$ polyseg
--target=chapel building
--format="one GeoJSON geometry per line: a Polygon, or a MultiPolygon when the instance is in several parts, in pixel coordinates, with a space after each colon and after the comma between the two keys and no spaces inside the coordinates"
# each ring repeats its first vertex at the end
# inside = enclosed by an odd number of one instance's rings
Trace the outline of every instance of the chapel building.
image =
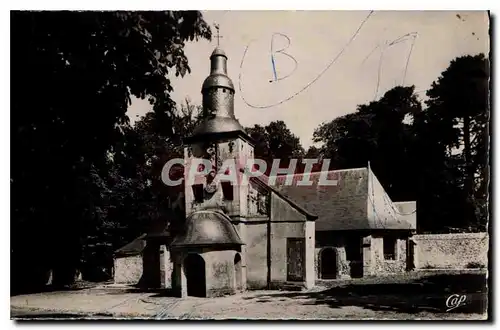
{"type": "Polygon", "coordinates": [[[228,158],[239,164],[246,164],[248,159],[254,159],[254,144],[234,115],[234,85],[227,73],[227,54],[217,46],[210,57],[210,73],[202,85],[204,120],[185,141],[184,161],[187,165],[197,158],[210,159],[214,171],[184,185],[184,192],[178,204],[184,216],[169,228],[162,227],[142,236],[115,252],[115,283],[139,284],[143,286],[170,288],[178,297],[191,296],[209,297],[233,294],[249,289],[312,288],[318,280],[372,276],[411,270],[413,261],[411,237],[416,228],[416,202],[393,203],[369,167],[364,168],[312,173],[309,178],[314,184],[310,186],[296,185],[297,180],[302,180],[303,175],[295,175],[293,185],[284,185],[284,177],[279,177],[271,184],[268,177],[250,177],[247,183],[214,180],[214,175],[228,158]],[[318,182],[321,175],[337,180],[338,184],[333,186],[323,186],[318,182]]]}

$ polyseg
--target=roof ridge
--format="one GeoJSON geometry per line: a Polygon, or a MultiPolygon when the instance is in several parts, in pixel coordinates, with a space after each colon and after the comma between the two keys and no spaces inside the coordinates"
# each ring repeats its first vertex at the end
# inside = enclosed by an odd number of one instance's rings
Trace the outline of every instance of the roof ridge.
{"type": "MultiPolygon", "coordinates": [[[[369,168],[365,167],[361,167],[359,168],[339,169],[334,170],[316,171],[307,173],[310,175],[313,175],[323,173],[345,172],[350,171],[362,170],[366,170],[369,168]]],[[[281,177],[285,177],[290,175],[292,176],[296,176],[303,175],[307,172],[303,172],[301,173],[297,173],[282,175],[270,175],[268,176],[264,174],[261,176],[268,178],[274,177],[276,178],[281,177]]]]}
{"type": "MultiPolygon", "coordinates": [[[[256,177],[252,176],[248,179],[256,181],[262,186],[266,189],[267,189],[273,192],[301,213],[305,215],[308,220],[315,220],[319,217],[309,212],[303,207],[301,206],[296,202],[287,197],[280,192],[275,188],[271,186],[266,182],[264,181],[259,177],[256,177]]],[[[244,174],[246,174],[246,173],[243,168],[239,170],[244,174]]]]}

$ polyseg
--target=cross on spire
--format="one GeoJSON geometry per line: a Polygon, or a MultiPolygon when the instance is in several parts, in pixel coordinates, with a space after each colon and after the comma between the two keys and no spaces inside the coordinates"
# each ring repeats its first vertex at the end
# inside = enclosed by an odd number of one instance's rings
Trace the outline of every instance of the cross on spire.
{"type": "Polygon", "coordinates": [[[219,32],[220,26],[216,23],[214,23],[215,29],[216,27],[217,33],[216,37],[217,39],[217,45],[218,47],[220,43],[220,39],[224,37],[220,36],[219,32]]]}

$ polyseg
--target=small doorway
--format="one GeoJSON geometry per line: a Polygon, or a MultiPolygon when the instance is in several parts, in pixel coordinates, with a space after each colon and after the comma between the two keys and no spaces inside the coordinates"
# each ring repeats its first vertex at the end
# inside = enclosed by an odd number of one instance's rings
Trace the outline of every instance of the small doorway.
{"type": "Polygon", "coordinates": [[[363,276],[363,262],[358,260],[359,261],[351,261],[350,264],[350,274],[351,278],[362,278],[363,276]]]}
{"type": "Polygon", "coordinates": [[[238,292],[242,290],[242,264],[241,257],[239,253],[236,253],[234,260],[235,278],[235,290],[238,292]]]}
{"type": "Polygon", "coordinates": [[[321,251],[320,256],[320,269],[321,279],[335,279],[337,276],[337,260],[336,251],[332,248],[326,248],[321,251]]]}
{"type": "Polygon", "coordinates": [[[350,266],[350,274],[351,278],[363,278],[363,237],[354,236],[349,238],[346,242],[346,257],[347,261],[350,266]]]}
{"type": "Polygon", "coordinates": [[[204,260],[200,255],[196,254],[189,254],[186,258],[184,263],[184,267],[186,275],[187,281],[187,292],[188,296],[202,297],[206,297],[206,285],[205,268],[205,264],[204,260]]]}
{"type": "Polygon", "coordinates": [[[304,281],[304,266],[305,244],[305,239],[301,238],[287,238],[287,281],[304,281]]]}
{"type": "Polygon", "coordinates": [[[406,269],[407,271],[411,271],[415,269],[415,243],[413,240],[409,239],[407,239],[407,254],[406,269]]]}

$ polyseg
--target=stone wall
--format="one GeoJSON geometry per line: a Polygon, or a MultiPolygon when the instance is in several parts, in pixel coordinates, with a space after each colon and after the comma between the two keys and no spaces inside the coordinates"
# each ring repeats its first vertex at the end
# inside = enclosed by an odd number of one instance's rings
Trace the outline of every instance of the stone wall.
{"type": "Polygon", "coordinates": [[[481,265],[485,267],[488,265],[488,260],[489,238],[487,233],[464,233],[460,234],[426,234],[413,236],[413,240],[415,244],[415,266],[417,269],[434,268],[445,268],[454,269],[473,268],[474,264],[481,265]]]}
{"type": "Polygon", "coordinates": [[[216,297],[235,293],[235,282],[236,284],[235,274],[234,259],[237,251],[228,250],[222,251],[211,251],[208,249],[204,249],[207,251],[202,254],[203,259],[205,260],[206,282],[207,297],[216,297]]]}
{"type": "Polygon", "coordinates": [[[372,261],[371,270],[371,274],[364,274],[367,275],[376,275],[397,273],[406,272],[406,266],[407,254],[406,250],[407,242],[405,239],[397,239],[396,244],[396,255],[394,260],[386,260],[384,257],[383,237],[371,237],[371,250],[373,254],[372,261]]]}
{"type": "Polygon", "coordinates": [[[348,232],[334,231],[317,231],[315,237],[316,238],[315,245],[315,279],[321,279],[321,252],[325,249],[333,249],[336,253],[336,266],[338,274],[338,278],[350,278],[350,263],[347,259],[345,244],[348,239],[348,232]]]}
{"type": "Polygon", "coordinates": [[[322,249],[322,248],[315,247],[314,252],[315,257],[314,261],[315,277],[316,280],[321,278],[321,277],[320,270],[321,272],[320,264],[320,260],[319,255],[322,249]]]}
{"type": "Polygon", "coordinates": [[[337,278],[350,278],[372,276],[405,272],[407,267],[407,237],[403,235],[396,238],[396,255],[394,260],[386,260],[384,256],[383,234],[379,234],[375,233],[371,235],[363,232],[316,232],[315,262],[316,279],[321,279],[321,259],[320,254],[323,249],[328,248],[333,248],[336,252],[338,262],[337,266],[338,272],[337,278]],[[360,255],[354,254],[356,248],[360,248],[360,255]]]}
{"type": "Polygon", "coordinates": [[[333,249],[336,254],[336,259],[337,279],[348,279],[351,277],[350,273],[350,263],[346,257],[346,251],[344,246],[327,246],[319,248],[317,246],[314,250],[315,258],[314,262],[315,274],[315,279],[322,279],[321,272],[321,252],[325,249],[333,249]]]}
{"type": "Polygon", "coordinates": [[[135,256],[123,257],[114,259],[114,282],[117,284],[137,284],[140,280],[142,276],[143,270],[143,262],[142,255],[137,255],[135,256]]]}
{"type": "Polygon", "coordinates": [[[162,281],[161,282],[161,287],[164,288],[171,288],[172,286],[172,275],[173,265],[172,261],[170,257],[170,252],[166,246],[162,244],[160,254],[160,268],[162,281]]]}
{"type": "Polygon", "coordinates": [[[189,282],[188,276],[193,276],[195,281],[205,281],[205,293],[198,292],[201,296],[214,297],[236,293],[235,255],[240,253],[240,251],[234,250],[220,250],[208,248],[202,248],[194,247],[180,251],[171,251],[171,258],[173,262],[172,279],[172,287],[174,294],[180,297],[186,297],[191,289],[188,288],[189,282]],[[197,266],[204,267],[205,276],[202,277],[199,269],[191,275],[189,275],[189,271],[186,258],[192,258],[197,257],[198,262],[202,262],[197,266]]]}

